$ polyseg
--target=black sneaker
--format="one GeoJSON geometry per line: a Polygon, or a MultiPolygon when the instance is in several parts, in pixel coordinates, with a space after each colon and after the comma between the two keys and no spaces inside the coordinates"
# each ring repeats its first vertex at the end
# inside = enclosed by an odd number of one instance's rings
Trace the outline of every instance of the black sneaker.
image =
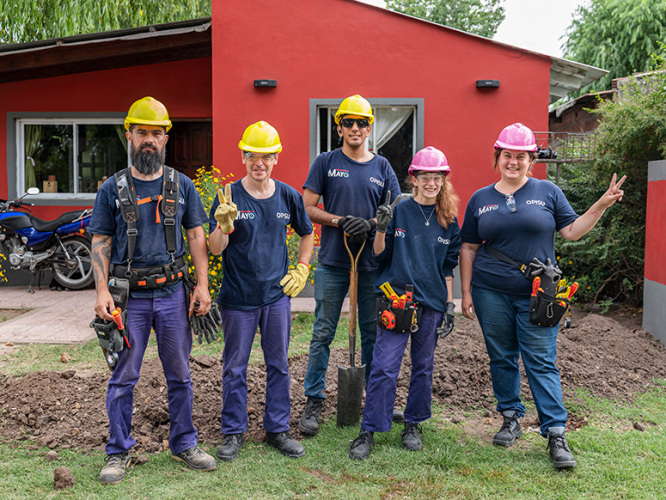
{"type": "Polygon", "coordinates": [[[220,460],[227,461],[232,461],[238,458],[239,450],[243,446],[245,439],[243,434],[227,434],[224,439],[222,445],[218,447],[216,455],[220,460]]]}
{"type": "Polygon", "coordinates": [[[402,432],[402,444],[404,448],[410,451],[419,451],[422,447],[422,443],[420,435],[422,431],[421,425],[416,423],[408,422],[406,421],[404,425],[404,429],[402,432]]]}
{"type": "Polygon", "coordinates": [[[394,407],[392,417],[392,422],[395,423],[401,423],[405,422],[404,413],[404,412],[394,407]]]}
{"type": "Polygon", "coordinates": [[[195,470],[208,471],[213,471],[216,467],[216,463],[214,458],[206,453],[197,446],[194,446],[180,453],[171,455],[172,459],[185,463],[186,465],[195,470]]]}
{"type": "Polygon", "coordinates": [[[103,484],[114,484],[118,483],[124,479],[127,466],[130,461],[129,452],[126,451],[121,453],[108,455],[104,467],[100,470],[99,482],[103,484]]]}
{"type": "Polygon", "coordinates": [[[495,435],[493,439],[493,444],[501,446],[509,447],[513,445],[516,439],[522,437],[522,430],[520,424],[520,417],[516,412],[510,416],[503,415],[504,421],[499,431],[495,435]]]}
{"type": "Polygon", "coordinates": [[[576,462],[568,446],[566,438],[564,433],[554,433],[548,432],[548,442],[547,449],[549,449],[551,458],[553,462],[554,467],[558,469],[571,468],[575,467],[576,462]]]}
{"type": "Polygon", "coordinates": [[[364,460],[368,458],[370,453],[370,450],[374,444],[373,432],[361,430],[359,435],[352,443],[350,447],[349,456],[351,459],[360,460],[364,460]]]}
{"type": "Polygon", "coordinates": [[[286,431],[287,432],[273,433],[266,432],[267,440],[267,444],[277,449],[282,454],[290,458],[302,458],[305,454],[304,449],[300,443],[294,439],[290,432],[286,431]]]}
{"type": "Polygon", "coordinates": [[[322,398],[308,397],[305,409],[298,425],[299,429],[305,434],[315,436],[318,432],[320,415],[323,407],[324,399],[322,398]]]}

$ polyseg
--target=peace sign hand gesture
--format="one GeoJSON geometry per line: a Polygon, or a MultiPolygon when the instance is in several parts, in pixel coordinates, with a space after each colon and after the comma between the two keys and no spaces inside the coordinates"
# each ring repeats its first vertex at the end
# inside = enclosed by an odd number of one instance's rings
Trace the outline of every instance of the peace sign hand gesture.
{"type": "Polygon", "coordinates": [[[220,203],[215,212],[214,216],[220,228],[224,234],[230,234],[234,229],[234,221],[238,212],[237,206],[232,202],[231,187],[231,182],[225,186],[224,193],[222,189],[218,189],[218,199],[220,203]]]}
{"type": "Polygon", "coordinates": [[[395,208],[401,199],[401,195],[397,196],[393,203],[390,203],[391,191],[388,189],[385,203],[379,206],[376,214],[377,224],[376,230],[381,233],[385,233],[390,222],[392,218],[394,208],[395,208]]]}
{"type": "Polygon", "coordinates": [[[624,194],[624,190],[620,189],[625,180],[626,180],[627,176],[625,175],[616,183],[617,178],[617,174],[613,174],[612,180],[611,180],[609,188],[601,197],[599,201],[605,209],[609,208],[617,201],[621,201],[624,194]]]}

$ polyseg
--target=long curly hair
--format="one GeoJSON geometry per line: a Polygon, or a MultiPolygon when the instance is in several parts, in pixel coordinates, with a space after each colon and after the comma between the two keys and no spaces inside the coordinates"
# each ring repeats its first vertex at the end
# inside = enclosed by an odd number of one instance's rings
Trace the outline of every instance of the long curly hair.
{"type": "MultiPolygon", "coordinates": [[[[437,214],[437,221],[443,228],[447,229],[454,219],[457,214],[459,203],[459,198],[454,189],[452,184],[449,180],[449,176],[445,176],[442,182],[442,185],[436,199],[436,205],[435,209],[437,214]]],[[[418,188],[415,182],[416,177],[413,177],[413,194],[415,198],[418,194],[418,188]]]]}

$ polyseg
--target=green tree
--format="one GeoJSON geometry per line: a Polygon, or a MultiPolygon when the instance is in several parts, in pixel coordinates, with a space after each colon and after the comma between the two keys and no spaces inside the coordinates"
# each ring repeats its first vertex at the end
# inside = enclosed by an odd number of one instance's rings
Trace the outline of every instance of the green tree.
{"type": "Polygon", "coordinates": [[[0,44],[25,43],[39,40],[121,29],[207,17],[211,15],[211,0],[152,0],[147,2],[142,0],[0,0],[0,44]]]}
{"type": "Polygon", "coordinates": [[[591,0],[584,5],[577,8],[574,14],[574,18],[566,33],[567,38],[562,48],[566,58],[586,64],[609,70],[610,73],[584,90],[605,90],[611,88],[611,79],[628,76],[634,73],[647,71],[652,63],[651,54],[659,53],[662,49],[660,43],[666,39],[666,0],[591,0]]]}
{"type": "Polygon", "coordinates": [[[386,4],[389,9],[467,32],[490,38],[494,36],[499,26],[505,18],[504,8],[500,4],[505,0],[387,0],[386,4]]]}
{"type": "Polygon", "coordinates": [[[623,186],[625,198],[608,210],[594,228],[578,242],[556,238],[556,253],[561,256],[559,263],[566,275],[581,282],[581,298],[594,301],[601,299],[626,299],[635,304],[641,303],[643,283],[648,162],[663,159],[666,155],[666,66],[662,63],[658,70],[640,80],[633,78],[622,90],[622,98],[601,103],[597,112],[601,116],[593,161],[585,164],[564,165],[560,186],[574,209],[582,215],[607,188],[613,173],[629,176],[623,186]]]}

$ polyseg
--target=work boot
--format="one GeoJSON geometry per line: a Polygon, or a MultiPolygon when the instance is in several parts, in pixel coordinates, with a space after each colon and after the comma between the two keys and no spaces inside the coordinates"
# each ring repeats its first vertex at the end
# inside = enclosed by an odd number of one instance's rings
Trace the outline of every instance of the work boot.
{"type": "Polygon", "coordinates": [[[552,427],[548,429],[548,443],[547,448],[549,449],[551,458],[553,462],[554,467],[558,469],[569,468],[575,467],[576,463],[574,458],[568,446],[565,434],[565,427],[552,427]]]}
{"type": "Polygon", "coordinates": [[[360,460],[364,460],[368,458],[372,447],[374,444],[373,432],[367,431],[361,429],[359,436],[353,441],[350,447],[349,456],[350,459],[360,460]]]}
{"type": "Polygon", "coordinates": [[[516,439],[522,437],[522,430],[520,424],[520,416],[514,411],[504,411],[503,414],[504,421],[499,431],[495,435],[493,439],[493,444],[501,446],[509,447],[513,445],[516,439]]]}
{"type": "Polygon", "coordinates": [[[420,435],[422,431],[421,425],[416,423],[405,421],[404,428],[402,432],[402,444],[404,448],[410,451],[419,451],[422,447],[422,443],[420,435]]]}
{"type": "Polygon", "coordinates": [[[222,445],[218,447],[216,455],[220,460],[227,461],[232,461],[238,458],[240,448],[242,447],[245,441],[244,434],[227,434],[224,439],[222,445]]]}
{"type": "Polygon", "coordinates": [[[208,471],[213,471],[216,467],[216,463],[214,458],[202,450],[198,446],[194,446],[180,453],[171,455],[172,459],[185,463],[186,465],[195,470],[208,471]]]}
{"type": "Polygon", "coordinates": [[[324,399],[322,398],[308,397],[306,405],[298,425],[299,429],[305,434],[314,436],[318,433],[319,425],[319,419],[323,406],[324,399]]]}
{"type": "Polygon", "coordinates": [[[282,454],[290,458],[302,458],[305,454],[304,450],[301,444],[293,438],[289,431],[276,433],[266,432],[267,440],[267,444],[277,449],[282,454]]]}
{"type": "Polygon", "coordinates": [[[393,408],[392,422],[395,423],[401,423],[405,422],[404,414],[405,413],[397,408],[393,408]]]}
{"type": "Polygon", "coordinates": [[[99,482],[103,484],[114,484],[118,483],[124,479],[127,466],[130,461],[129,453],[128,451],[120,453],[107,455],[105,466],[100,470],[99,482]]]}

